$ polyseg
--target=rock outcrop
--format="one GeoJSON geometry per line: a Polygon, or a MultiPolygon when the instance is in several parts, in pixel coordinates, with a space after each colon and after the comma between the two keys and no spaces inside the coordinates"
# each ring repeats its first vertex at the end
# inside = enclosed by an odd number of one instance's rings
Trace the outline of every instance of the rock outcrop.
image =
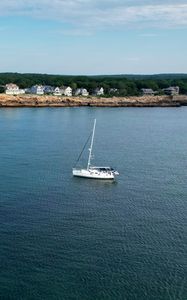
{"type": "Polygon", "coordinates": [[[0,94],[0,107],[69,107],[78,106],[115,107],[171,107],[175,107],[183,105],[187,105],[187,95],[169,96],[156,96],[126,97],[99,98],[95,97],[68,97],[50,96],[46,95],[42,96],[32,95],[15,95],[17,96],[12,95],[0,94]]]}

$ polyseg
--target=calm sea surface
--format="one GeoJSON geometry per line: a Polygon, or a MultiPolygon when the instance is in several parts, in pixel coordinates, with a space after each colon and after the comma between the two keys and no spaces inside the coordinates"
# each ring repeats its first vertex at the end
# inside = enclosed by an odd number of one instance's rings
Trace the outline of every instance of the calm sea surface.
{"type": "MultiPolygon", "coordinates": [[[[101,299],[158,300],[162,299],[187,300],[187,107],[177,108],[27,108],[0,109],[0,287],[0,299],[46,299],[71,299],[92,300],[101,299]],[[116,183],[76,178],[72,177],[71,169],[92,129],[94,118],[97,118],[96,134],[94,147],[95,163],[99,165],[111,165],[119,170],[120,174],[116,183]]],[[[81,164],[86,166],[87,151],[82,159],[81,164]]]]}

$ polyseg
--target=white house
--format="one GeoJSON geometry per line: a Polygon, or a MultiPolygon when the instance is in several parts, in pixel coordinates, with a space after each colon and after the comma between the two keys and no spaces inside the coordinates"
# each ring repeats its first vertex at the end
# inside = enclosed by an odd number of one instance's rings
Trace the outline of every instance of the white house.
{"type": "Polygon", "coordinates": [[[70,97],[68,96],[72,96],[72,88],[70,87],[62,87],[61,91],[63,95],[70,97]]]}
{"type": "Polygon", "coordinates": [[[75,95],[77,96],[81,95],[82,96],[88,96],[89,95],[89,91],[88,93],[87,89],[83,88],[79,88],[75,91],[75,95]]]}
{"type": "Polygon", "coordinates": [[[153,95],[156,93],[150,88],[142,88],[141,90],[141,94],[144,95],[153,95]]]}
{"type": "Polygon", "coordinates": [[[22,89],[18,89],[20,88],[15,84],[11,83],[10,84],[6,84],[5,93],[9,95],[16,95],[23,94],[26,92],[22,89]]]}
{"type": "Polygon", "coordinates": [[[36,86],[32,86],[30,90],[30,93],[39,95],[43,95],[44,93],[44,87],[41,85],[34,85],[36,86]]]}
{"type": "Polygon", "coordinates": [[[95,89],[93,94],[97,96],[105,95],[104,94],[104,88],[102,87],[98,88],[95,89]]]}
{"type": "Polygon", "coordinates": [[[56,87],[53,92],[53,95],[57,96],[61,96],[62,94],[62,90],[58,87],[56,87]]]}

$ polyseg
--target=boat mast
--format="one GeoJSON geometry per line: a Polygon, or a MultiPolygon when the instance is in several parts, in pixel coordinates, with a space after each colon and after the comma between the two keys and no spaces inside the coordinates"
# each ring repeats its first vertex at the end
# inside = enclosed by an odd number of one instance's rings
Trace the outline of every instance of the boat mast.
{"type": "Polygon", "coordinates": [[[89,150],[89,156],[88,160],[87,169],[88,170],[90,166],[90,164],[92,153],[93,144],[95,131],[96,122],[96,118],[94,121],[94,123],[92,135],[91,144],[89,150]]]}

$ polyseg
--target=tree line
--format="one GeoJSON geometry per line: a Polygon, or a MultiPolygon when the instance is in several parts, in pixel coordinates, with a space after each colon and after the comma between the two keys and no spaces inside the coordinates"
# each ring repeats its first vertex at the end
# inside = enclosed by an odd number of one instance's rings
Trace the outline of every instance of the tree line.
{"type": "Polygon", "coordinates": [[[169,74],[147,75],[114,75],[92,76],[69,76],[61,75],[39,74],[31,74],[9,73],[0,73],[0,92],[4,92],[4,86],[9,83],[13,83],[17,84],[21,88],[27,88],[37,84],[43,85],[58,86],[69,86],[75,89],[84,87],[91,93],[95,88],[99,87],[103,87],[105,91],[105,96],[117,95],[122,96],[137,96],[141,94],[141,88],[149,88],[154,90],[158,92],[158,94],[162,94],[164,92],[162,90],[170,86],[179,86],[180,90],[180,94],[187,94],[187,74],[169,74]]]}

